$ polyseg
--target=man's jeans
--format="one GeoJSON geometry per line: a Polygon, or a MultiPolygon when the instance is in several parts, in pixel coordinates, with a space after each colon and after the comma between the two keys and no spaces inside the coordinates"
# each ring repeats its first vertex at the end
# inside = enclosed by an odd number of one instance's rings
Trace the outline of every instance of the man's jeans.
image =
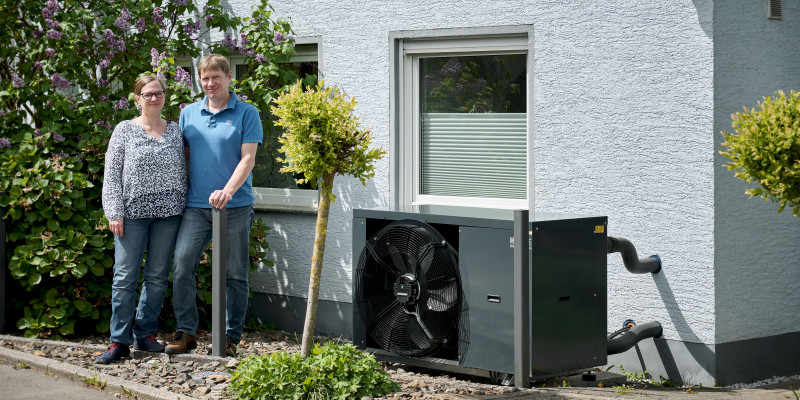
{"type": "MultiPolygon", "coordinates": [[[[196,336],[199,322],[196,300],[196,270],[202,254],[212,237],[212,208],[186,207],[177,238],[174,261],[173,286],[173,302],[177,323],[177,330],[196,336]]],[[[249,294],[249,239],[251,227],[254,221],[253,206],[227,208],[226,299],[226,336],[237,340],[241,338],[249,294]]]]}
{"type": "Polygon", "coordinates": [[[170,264],[181,219],[180,215],[164,218],[140,219],[124,219],[123,237],[115,236],[115,261],[112,288],[112,314],[110,326],[110,341],[127,345],[133,343],[134,334],[136,339],[157,333],[157,320],[161,311],[169,278],[170,264]],[[144,278],[137,308],[136,297],[142,261],[146,249],[147,255],[144,267],[144,278]]]}

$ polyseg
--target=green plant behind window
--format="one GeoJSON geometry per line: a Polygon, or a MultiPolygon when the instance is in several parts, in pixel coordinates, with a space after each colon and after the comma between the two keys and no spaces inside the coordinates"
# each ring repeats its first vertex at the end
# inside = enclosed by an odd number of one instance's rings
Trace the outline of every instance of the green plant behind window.
{"type": "Polygon", "coordinates": [[[736,177],[749,183],[756,182],[760,187],[747,189],[746,193],[753,197],[759,197],[779,204],[779,213],[788,205],[796,216],[800,216],[800,92],[791,91],[788,96],[782,91],[777,91],[774,97],[766,97],[754,108],[732,115],[734,133],[722,132],[725,142],[721,144],[728,149],[719,153],[731,160],[725,167],[734,171],[736,177]]]}

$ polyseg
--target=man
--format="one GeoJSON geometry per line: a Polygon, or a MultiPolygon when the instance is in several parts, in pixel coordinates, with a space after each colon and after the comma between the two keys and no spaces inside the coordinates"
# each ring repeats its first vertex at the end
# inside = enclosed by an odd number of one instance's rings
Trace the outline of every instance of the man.
{"type": "Polygon", "coordinates": [[[199,321],[196,303],[196,271],[201,255],[211,239],[212,231],[212,208],[227,208],[226,335],[226,354],[234,355],[242,334],[249,293],[249,254],[248,250],[250,231],[254,219],[252,185],[252,172],[257,148],[262,140],[263,133],[258,111],[253,105],[239,100],[229,88],[232,78],[230,66],[224,55],[212,54],[201,59],[197,68],[205,98],[184,108],[178,122],[183,131],[188,161],[189,184],[185,211],[177,237],[174,259],[173,305],[177,321],[177,331],[172,341],[165,349],[166,353],[182,353],[197,348],[196,338],[199,321]]]}

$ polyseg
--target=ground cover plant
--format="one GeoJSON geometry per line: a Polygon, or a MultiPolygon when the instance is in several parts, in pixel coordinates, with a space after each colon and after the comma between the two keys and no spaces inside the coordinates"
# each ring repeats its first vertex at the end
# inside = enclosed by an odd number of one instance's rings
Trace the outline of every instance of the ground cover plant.
{"type": "Polygon", "coordinates": [[[298,353],[290,353],[282,351],[266,355],[250,356],[241,362],[232,376],[228,391],[240,399],[268,400],[331,399],[347,399],[382,396],[399,390],[399,385],[389,379],[389,374],[383,370],[372,354],[358,350],[351,344],[338,344],[332,341],[328,341],[323,344],[316,344],[307,358],[298,353]]]}
{"type": "MultiPolygon", "coordinates": [[[[175,121],[182,107],[203,95],[192,82],[196,78],[178,64],[188,65],[205,50],[225,54],[242,54],[248,62],[245,77],[238,82],[238,95],[253,102],[265,116],[271,95],[293,83],[299,77],[280,65],[292,56],[294,41],[288,20],[274,18],[267,0],[262,0],[245,19],[231,15],[215,0],[199,5],[193,0],[100,1],[96,0],[28,0],[0,2],[0,82],[0,204],[7,222],[7,266],[13,281],[7,283],[10,300],[9,312],[25,335],[52,338],[79,333],[105,332],[109,331],[111,274],[113,263],[113,236],[108,232],[100,201],[105,149],[116,122],[138,116],[132,100],[132,85],[141,73],[156,73],[168,83],[164,118],[175,121]]],[[[252,231],[251,259],[253,266],[270,263],[263,259],[267,226],[259,222],[252,231]]],[[[206,257],[198,270],[200,305],[210,303],[210,257],[206,257]]],[[[203,322],[210,323],[210,312],[203,322]]]]}

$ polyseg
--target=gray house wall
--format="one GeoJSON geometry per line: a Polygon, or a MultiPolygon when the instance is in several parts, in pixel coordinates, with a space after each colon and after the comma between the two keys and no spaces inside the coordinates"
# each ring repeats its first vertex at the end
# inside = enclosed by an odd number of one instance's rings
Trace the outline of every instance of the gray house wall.
{"type": "MultiPolygon", "coordinates": [[[[743,196],[744,186],[722,167],[719,130],[727,129],[730,113],[779,88],[798,87],[797,2],[784,2],[784,21],[765,21],[765,0],[642,2],[607,1],[581,2],[509,0],[490,4],[482,1],[361,0],[357,1],[273,1],[277,16],[289,16],[298,36],[320,36],[323,51],[319,54],[325,81],[356,97],[362,124],[375,132],[374,145],[389,147],[391,134],[391,32],[507,26],[532,25],[534,43],[529,55],[534,61],[528,89],[532,91],[533,152],[530,156],[536,210],[609,216],[609,235],[630,238],[642,255],[659,254],[664,262],[663,273],[653,276],[628,274],[617,255],[608,258],[608,330],[613,331],[629,318],[641,322],[656,320],[664,324],[664,339],[646,342],[608,362],[631,370],[644,369],[676,379],[711,385],[717,383],[718,344],[800,332],[800,321],[789,311],[800,307],[800,291],[792,291],[791,269],[797,256],[798,224],[788,215],[775,215],[774,208],[743,196]],[[763,75],[758,50],[772,61],[763,75]],[[765,35],[762,41],[752,42],[747,30],[765,35]]],[[[315,217],[310,214],[265,211],[257,213],[272,229],[268,239],[276,268],[258,270],[250,280],[256,295],[251,302],[251,315],[285,329],[302,329],[315,217]]],[[[365,188],[352,179],[337,177],[334,191],[338,198],[331,210],[320,298],[319,332],[352,337],[352,209],[388,205],[394,194],[390,186],[393,158],[379,161],[376,176],[365,188]]],[[[230,0],[228,6],[245,16],[253,0],[230,0]]]]}

